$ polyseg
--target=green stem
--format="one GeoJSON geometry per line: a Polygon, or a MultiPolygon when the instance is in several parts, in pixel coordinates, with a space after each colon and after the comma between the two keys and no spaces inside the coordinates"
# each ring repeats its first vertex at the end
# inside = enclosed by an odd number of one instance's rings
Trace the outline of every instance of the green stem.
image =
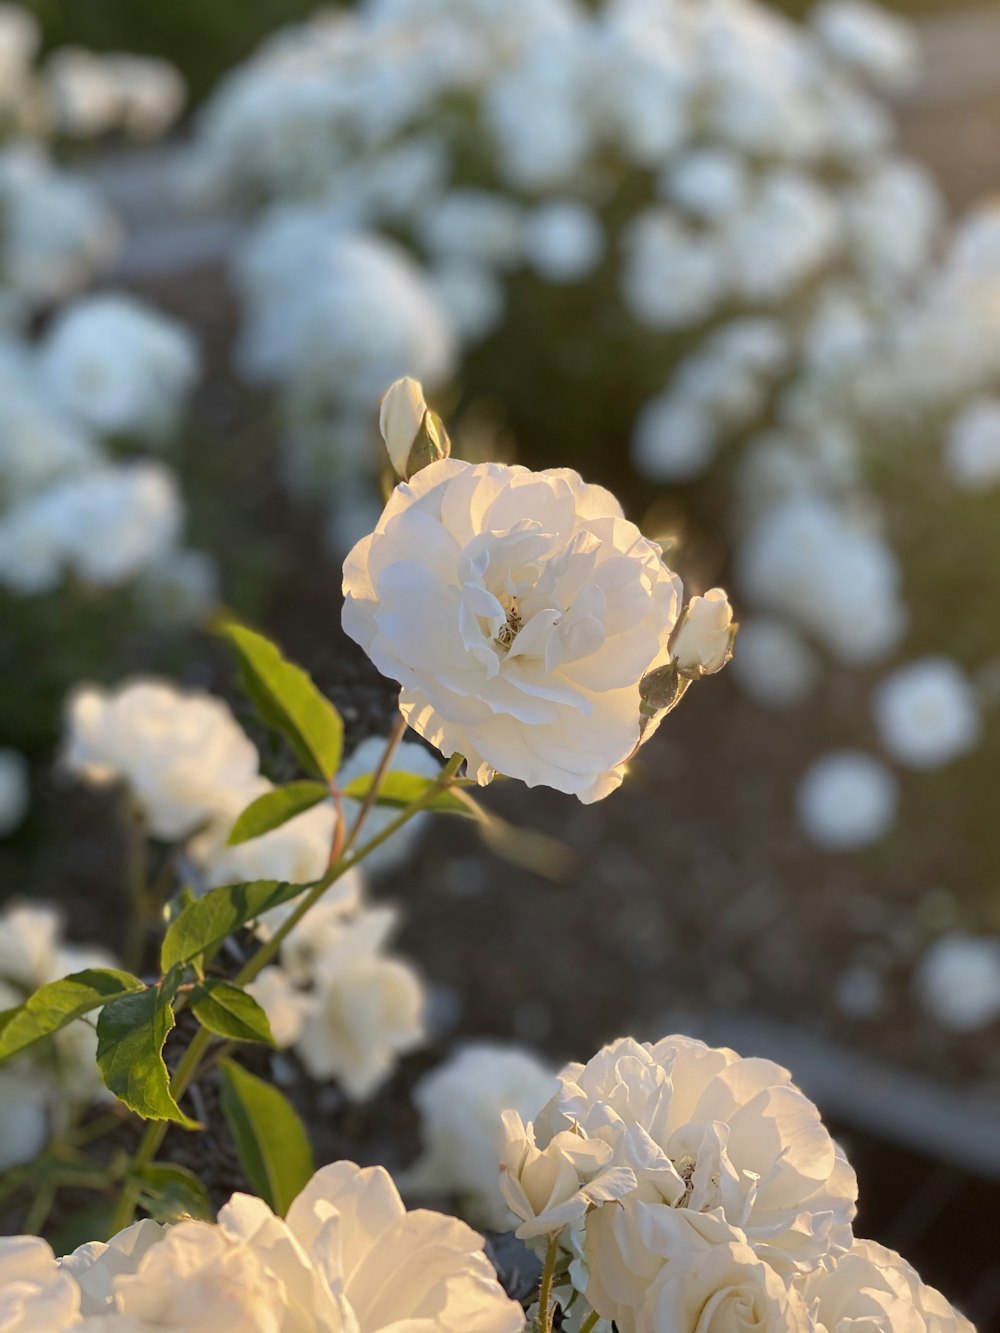
{"type": "MultiPolygon", "coordinates": [[[[436,796],[448,786],[464,760],[462,755],[454,755],[432,786],[377,835],[364,844],[353,856],[341,857],[316,884],[311,887],[294,910],[236,975],[235,985],[246,986],[274,958],[284,940],[332,884],[432,802],[436,796]]],[[[202,1059],[213,1039],[206,1029],[200,1027],[179,1063],[170,1083],[171,1094],[177,1102],[196,1076],[202,1059]]],[[[171,1122],[165,1121],[148,1121],[128,1170],[134,1175],[152,1162],[162,1143],[171,1122]]],[[[133,1219],[141,1190],[138,1183],[126,1179],[112,1222],[112,1234],[124,1229],[133,1219]]]]}
{"type": "Polygon", "coordinates": [[[599,1314],[594,1310],[582,1323],[580,1327],[579,1333],[591,1333],[599,1319],[599,1314]]]}
{"type": "Polygon", "coordinates": [[[360,811],[349,832],[341,852],[342,856],[347,855],[354,845],[376,799],[392,760],[405,732],[407,724],[401,713],[396,720],[388,738],[370,787],[362,803],[360,811]]]}
{"type": "Polygon", "coordinates": [[[40,1235],[54,1203],[56,1192],[56,1186],[52,1183],[41,1186],[32,1203],[24,1223],[26,1234],[40,1235]]]}
{"type": "Polygon", "coordinates": [[[551,1333],[553,1326],[552,1288],[555,1268],[558,1252],[558,1232],[553,1234],[549,1241],[539,1287],[539,1326],[541,1333],[551,1333]]]}

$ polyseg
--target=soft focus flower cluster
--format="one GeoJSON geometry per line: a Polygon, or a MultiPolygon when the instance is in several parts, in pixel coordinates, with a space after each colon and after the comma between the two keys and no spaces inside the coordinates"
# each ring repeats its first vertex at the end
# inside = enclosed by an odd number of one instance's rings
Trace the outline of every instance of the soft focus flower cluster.
{"type": "MultiPolygon", "coordinates": [[[[332,801],[319,804],[263,835],[230,847],[227,840],[241,811],[274,787],[259,771],[260,755],[224,702],[201,691],[183,691],[164,681],[136,680],[110,692],[81,686],[68,701],[62,767],[93,785],[122,784],[153,838],[183,844],[191,881],[203,889],[244,881],[273,880],[304,884],[319,879],[327,868],[338,819],[332,801]]],[[[292,1048],[309,1074],[318,1080],[336,1079],[349,1097],[363,1101],[391,1074],[399,1055],[422,1044],[425,1033],[423,984],[410,964],[385,952],[398,918],[393,907],[366,905],[360,870],[344,876],[283,943],[277,962],[263,971],[251,989],[269,1017],[278,1048],[292,1048]]],[[[418,815],[366,859],[366,869],[377,874],[406,858],[424,823],[418,815]]],[[[374,736],[357,747],[336,776],[341,787],[376,770],[385,742],[374,736]]],[[[425,777],[436,776],[440,766],[424,747],[409,741],[396,749],[391,768],[425,777]]],[[[366,820],[364,840],[376,837],[394,817],[391,809],[374,809],[366,820]]],[[[278,909],[258,926],[263,937],[288,913],[278,909]]],[[[357,801],[342,800],[343,817],[350,828],[359,810],[357,801]]]]}
{"type": "Polygon", "coordinates": [[[176,477],[163,460],[122,456],[113,446],[161,446],[174,432],[200,369],[194,338],[178,323],[124,293],[79,294],[112,263],[122,238],[120,225],[98,190],[83,174],[56,166],[46,145],[51,139],[101,136],[114,129],[144,139],[168,129],[184,103],[184,88],[174,69],[159,60],[65,48],[48,54],[42,69],[33,64],[42,37],[35,19],[20,6],[0,5],[0,130],[5,131],[0,164],[0,587],[20,597],[52,592],[68,578],[93,587],[118,587],[146,574],[150,600],[167,593],[181,618],[202,615],[214,599],[214,572],[207,557],[180,548],[184,511],[176,477]],[[32,336],[41,315],[49,316],[40,336],[32,336]]]}
{"type": "Polygon", "coordinates": [[[971,1331],[972,1326],[895,1253],[851,1235],[858,1184],[846,1159],[821,1122],[817,1109],[792,1082],[787,1071],[764,1059],[749,1059],[676,1035],[650,1045],[623,1038],[605,1047],[585,1065],[569,1064],[559,1075],[559,1090],[527,1123],[514,1110],[504,1113],[505,1143],[501,1160],[501,1191],[520,1222],[517,1233],[542,1249],[554,1238],[560,1250],[558,1299],[571,1310],[582,1302],[623,1333],[728,1333],[750,1328],[799,1333],[863,1328],[879,1333],[971,1331]]]}
{"type": "Polygon", "coordinates": [[[116,587],[144,574],[162,581],[175,575],[193,587],[196,612],[203,612],[213,596],[211,568],[204,557],[182,550],[183,506],[175,476],[162,460],[143,457],[119,458],[108,445],[115,439],[156,446],[172,431],[197,374],[198,362],[192,339],[181,326],[125,295],[109,294],[84,298],[64,308],[35,344],[13,335],[0,343],[0,422],[4,440],[0,453],[0,584],[21,597],[54,591],[68,576],[97,587],[116,587]]]}
{"type": "Polygon", "coordinates": [[[24,7],[10,3],[0,4],[0,127],[4,132],[33,137],[64,137],[90,140],[116,132],[138,141],[156,137],[168,130],[182,111],[187,95],[182,78],[174,67],[162,59],[114,52],[97,53],[72,46],[51,50],[38,62],[43,37],[36,18],[24,7]]]}
{"type": "MultiPolygon", "coordinates": [[[[29,1161],[39,1154],[51,1137],[68,1129],[76,1115],[107,1095],[96,1064],[97,1044],[92,1015],[89,1020],[78,1020],[61,1029],[51,1041],[13,1058],[0,1068],[0,1171],[29,1161]]],[[[0,1011],[20,1005],[38,987],[85,968],[118,966],[111,953],[97,946],[80,946],[64,941],[61,917],[52,905],[32,902],[6,906],[0,916],[0,1011]]]]}
{"type": "Polygon", "coordinates": [[[482,1238],[458,1220],[427,1211],[407,1212],[386,1171],[339,1161],[318,1171],[293,1202],[285,1218],[278,1217],[259,1199],[236,1193],[220,1211],[216,1224],[188,1219],[168,1228],[144,1219],[104,1242],[89,1242],[58,1260],[45,1240],[28,1235],[0,1238],[0,1321],[12,1333],[154,1333],[236,1332],[247,1333],[389,1333],[393,1329],[446,1333],[516,1333],[525,1326],[522,1308],[506,1296],[483,1249],[482,1238]]]}
{"type": "MultiPolygon", "coordinates": [[[[281,944],[278,963],[265,968],[248,988],[267,1014],[277,1047],[294,1050],[310,1077],[320,1080],[336,1079],[348,1097],[359,1102],[370,1097],[394,1070],[398,1056],[422,1045],[425,1038],[425,1000],[422,981],[409,962],[383,952],[399,918],[394,907],[365,905],[361,878],[356,870],[343,878],[281,944]]],[[[286,914],[281,908],[264,918],[257,930],[265,937],[286,914]]]]}

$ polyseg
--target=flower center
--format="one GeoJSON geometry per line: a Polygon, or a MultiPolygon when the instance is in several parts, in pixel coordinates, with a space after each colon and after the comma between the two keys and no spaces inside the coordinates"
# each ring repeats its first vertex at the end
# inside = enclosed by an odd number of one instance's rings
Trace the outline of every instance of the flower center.
{"type": "Polygon", "coordinates": [[[505,624],[501,626],[494,641],[497,647],[503,654],[507,653],[522,625],[521,615],[516,598],[511,598],[506,608],[506,619],[505,624]]]}

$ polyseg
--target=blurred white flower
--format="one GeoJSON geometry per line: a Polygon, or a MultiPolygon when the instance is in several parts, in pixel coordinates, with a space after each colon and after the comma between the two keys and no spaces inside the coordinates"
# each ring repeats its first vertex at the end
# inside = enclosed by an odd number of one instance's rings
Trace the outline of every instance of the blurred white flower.
{"type": "MultiPolygon", "coordinates": [[[[65,1132],[78,1111],[107,1096],[96,1062],[96,1036],[92,1021],[77,1020],[63,1027],[49,1041],[14,1058],[0,1070],[0,1165],[3,1169],[31,1160],[42,1150],[52,1134],[65,1132]]],[[[8,904],[0,915],[0,1009],[15,1008],[41,986],[88,967],[115,967],[119,964],[109,952],[96,946],[72,946],[63,941],[60,914],[48,903],[8,904]]]]}
{"type": "Polygon", "coordinates": [[[715,456],[718,436],[718,430],[709,413],[702,405],[688,401],[676,393],[669,391],[647,401],[642,408],[633,427],[630,449],[633,464],[642,475],[654,481],[667,482],[682,482],[700,476],[707,468],[715,456]]]}
{"type": "MultiPolygon", "coordinates": [[[[398,921],[393,907],[367,907],[363,900],[364,885],[357,871],[342,878],[280,945],[280,966],[271,967],[266,982],[258,982],[254,994],[274,1022],[275,1041],[293,1046],[312,1078],[336,1078],[350,1098],[359,1102],[369,1098],[393,1071],[398,1057],[423,1043],[425,999],[421,979],[408,963],[383,951],[398,921]]],[[[264,938],[288,914],[289,908],[269,912],[257,930],[264,938]]]]}
{"type": "Polygon", "coordinates": [[[817,495],[797,495],[764,511],[736,552],[739,575],[748,598],[762,608],[794,618],[802,628],[812,632],[838,659],[854,666],[881,659],[897,644],[905,624],[905,612],[900,596],[900,574],[894,553],[878,534],[817,495]]]}
{"type": "Polygon", "coordinates": [[[295,1047],[308,1072],[316,1079],[336,1078],[350,1098],[359,1101],[369,1098],[390,1075],[400,1055],[420,1046],[425,1039],[424,990],[418,974],[404,960],[380,955],[386,937],[396,924],[396,913],[390,908],[364,910],[354,919],[345,923],[339,936],[316,955],[313,987],[304,1004],[303,1025],[295,1047]]]}
{"type": "Polygon", "coordinates": [[[914,978],[915,989],[925,1011],[944,1027],[957,1031],[974,1031],[985,1027],[1000,1017],[1000,940],[954,932],[938,939],[928,948],[921,959],[914,978]]]}
{"type": "Polygon", "coordinates": [[[874,719],[882,743],[894,759],[914,768],[929,769],[942,765],[973,748],[981,737],[982,723],[972,686],[960,666],[946,657],[926,657],[900,668],[877,686],[873,700],[874,719]]]}
{"type": "Polygon", "coordinates": [[[514,267],[522,257],[522,219],[520,206],[504,195],[478,190],[455,190],[432,202],[423,220],[420,237],[423,247],[429,254],[466,260],[492,268],[504,269],[514,267]]]}
{"type": "Polygon", "coordinates": [[[26,758],[17,750],[0,746],[0,838],[9,835],[22,823],[30,803],[29,771],[26,758]]]}
{"type": "Polygon", "coordinates": [[[660,183],[660,193],[684,211],[699,219],[715,222],[734,214],[744,205],[748,187],[747,175],[741,157],[727,148],[703,148],[689,151],[667,165],[660,183]]]}
{"type": "Polygon", "coordinates": [[[742,622],[739,637],[739,651],[734,654],[731,670],[737,683],[754,702],[766,707],[781,708],[794,705],[806,697],[818,680],[820,668],[815,654],[801,637],[779,620],[763,616],[755,616],[742,622]]]}
{"type": "Polygon", "coordinates": [[[194,339],[182,325],[126,295],[109,293],[83,298],[65,309],[47,331],[39,350],[39,372],[42,383],[54,402],[88,428],[107,435],[126,435],[156,442],[172,429],[199,370],[194,339]]]}
{"type": "Polygon", "coordinates": [[[41,1238],[32,1236],[0,1236],[0,1327],[7,1333],[62,1333],[80,1324],[80,1292],[71,1277],[62,1272],[49,1244],[41,1238]]]}
{"type": "MultiPolygon", "coordinates": [[[[336,815],[331,802],[320,803],[261,836],[230,846],[227,841],[238,816],[254,801],[273,789],[273,784],[258,774],[246,778],[240,771],[230,774],[224,771],[209,774],[202,801],[204,827],[187,843],[187,851],[208,887],[261,879],[271,879],[303,884],[318,880],[327,868],[336,824],[336,815]]],[[[253,752],[255,768],[257,761],[256,750],[244,736],[244,742],[253,752]]],[[[234,738],[231,743],[235,752],[239,746],[234,738]]],[[[249,749],[244,762],[250,767],[249,749]]]]}
{"type": "Polygon", "coordinates": [[[188,836],[213,817],[229,789],[246,790],[257,778],[259,755],[224,702],[200,691],[184,691],[164,681],[138,679],[126,682],[111,692],[90,685],[77,688],[67,701],[62,765],[70,772],[96,786],[123,780],[143,813],[154,836],[172,841],[188,836]]]}
{"type": "Polygon", "coordinates": [[[822,848],[836,851],[853,849],[875,842],[886,834],[895,819],[898,801],[897,783],[891,771],[874,757],[858,751],[844,750],[832,752],[815,761],[801,779],[796,799],[799,821],[809,838],[822,848]]]}
{"type": "Polygon", "coordinates": [[[920,62],[920,48],[916,31],[906,20],[891,13],[884,7],[865,0],[825,0],[811,14],[810,21],[827,49],[843,64],[869,78],[872,82],[892,90],[904,88],[916,77],[920,62]]]}
{"type": "Polygon", "coordinates": [[[394,491],[374,533],[355,546],[344,565],[344,627],[384,674],[403,683],[399,705],[410,726],[445,754],[462,753],[478,783],[487,783],[498,770],[532,785],[545,784],[592,802],[620,786],[625,762],[639,741],[640,677],[668,661],[668,640],[680,610],[681,582],[663,564],[660,551],[625,520],[615,497],[564,469],[539,473],[493,464],[471,465],[450,459],[430,465],[394,491]]]}
{"type": "MultiPolygon", "coordinates": [[[[415,845],[433,817],[427,814],[418,814],[382,844],[366,856],[364,864],[366,874],[375,875],[398,868],[408,861],[415,845]]],[[[337,775],[337,784],[342,790],[356,779],[375,772],[384,751],[386,738],[372,736],[361,742],[343,763],[337,775]]],[[[423,745],[411,741],[401,743],[393,754],[388,771],[408,773],[430,780],[437,778],[441,768],[440,760],[423,745]]],[[[373,806],[367,815],[360,842],[365,843],[378,836],[399,813],[390,807],[373,806]]],[[[360,812],[360,803],[346,797],[342,803],[345,820],[349,829],[360,812]]]]}
{"type": "Polygon", "coordinates": [[[949,1304],[939,1292],[923,1283],[913,1268],[894,1252],[872,1241],[855,1239],[852,1248],[830,1271],[813,1275],[804,1287],[803,1294],[813,1313],[817,1327],[843,1333],[935,1333],[975,1333],[973,1325],[949,1304]]]}
{"type": "Polygon", "coordinates": [[[413,1100],[420,1113],[422,1154],[402,1179],[404,1191],[458,1196],[464,1215],[496,1232],[511,1229],[510,1212],[500,1192],[496,1166],[503,1145],[502,1111],[513,1108],[523,1120],[530,1120],[549,1099],[556,1088],[555,1072],[530,1052],[519,1047],[481,1041],[458,1048],[447,1061],[422,1077],[414,1087],[413,1100]]]}
{"type": "Polygon", "coordinates": [[[1000,398],[979,398],[964,407],[950,424],[946,439],[944,466],[949,477],[957,486],[974,491],[985,491],[1000,483],[1000,398]]]}
{"type": "Polygon", "coordinates": [[[40,150],[20,143],[0,150],[0,209],[4,216],[4,233],[0,245],[7,295],[25,314],[70,296],[85,286],[94,274],[109,263],[118,247],[120,232],[117,223],[94,188],[81,177],[52,167],[40,150]]]}
{"type": "Polygon", "coordinates": [[[601,221],[593,209],[578,201],[567,198],[556,198],[538,206],[528,216],[524,224],[523,247],[526,260],[545,280],[557,284],[577,282],[591,273],[602,259],[605,245],[601,221]]]}
{"type": "Polygon", "coordinates": [[[721,255],[711,238],[681,225],[670,210],[662,206],[647,209],[631,222],[623,238],[624,264],[621,279],[622,296],[627,307],[640,323],[657,330],[679,329],[705,321],[721,303],[724,293],[724,275],[721,255]]]}

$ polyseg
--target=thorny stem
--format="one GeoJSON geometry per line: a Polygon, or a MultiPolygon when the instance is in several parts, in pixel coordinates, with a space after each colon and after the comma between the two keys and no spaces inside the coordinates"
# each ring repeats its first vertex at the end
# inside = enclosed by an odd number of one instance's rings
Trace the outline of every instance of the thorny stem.
{"type": "Polygon", "coordinates": [[[553,1323],[552,1290],[555,1266],[558,1254],[558,1232],[553,1234],[549,1241],[539,1287],[539,1325],[540,1333],[552,1333],[553,1323]]]}
{"type": "MultiPolygon", "coordinates": [[[[446,789],[464,761],[463,756],[455,754],[424,794],[351,856],[343,855],[303,897],[295,909],[236,975],[235,984],[241,987],[251,982],[274,957],[284,940],[332,884],[432,802],[439,793],[446,789]]],[[[179,1063],[170,1084],[171,1096],[178,1101],[195,1077],[205,1054],[213,1039],[206,1029],[199,1028],[179,1063]]],[[[129,1173],[136,1175],[152,1162],[162,1143],[171,1122],[149,1120],[130,1164],[129,1173]]],[[[132,1222],[141,1190],[138,1182],[126,1180],[111,1224],[112,1235],[122,1230],[132,1222]]]]}

